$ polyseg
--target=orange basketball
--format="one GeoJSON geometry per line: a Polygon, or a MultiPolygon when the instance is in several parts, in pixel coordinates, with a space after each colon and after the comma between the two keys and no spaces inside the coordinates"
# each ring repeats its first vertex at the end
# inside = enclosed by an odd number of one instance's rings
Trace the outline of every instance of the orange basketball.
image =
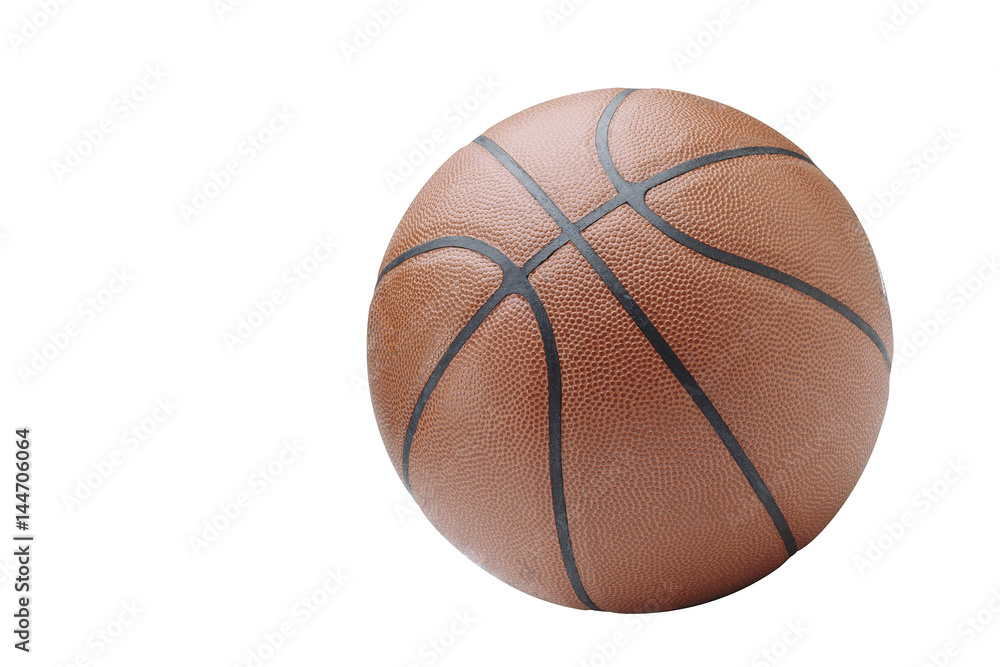
{"type": "Polygon", "coordinates": [[[578,94],[541,104],[503,121],[449,159],[420,192],[390,240],[371,306],[368,333],[369,379],[378,426],[396,471],[434,526],[469,558],[504,581],[532,595],[566,606],[621,612],[665,611],[709,601],[745,587],[777,568],[821,531],[845,502],[871,454],[886,406],[892,350],[890,312],[875,257],[857,217],[838,189],[799,148],[763,123],[721,104],[677,91],[612,89],[578,94]]]}

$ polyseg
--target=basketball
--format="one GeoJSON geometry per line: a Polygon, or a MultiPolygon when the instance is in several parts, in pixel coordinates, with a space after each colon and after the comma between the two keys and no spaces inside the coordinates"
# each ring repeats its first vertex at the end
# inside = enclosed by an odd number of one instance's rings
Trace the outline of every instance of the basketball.
{"type": "Polygon", "coordinates": [[[758,581],[812,541],[845,503],[870,457],[885,413],[892,356],[892,329],[885,287],[867,236],[846,198],[803,151],[776,131],[733,108],[689,94],[664,90],[609,89],[573,95],[540,104],[501,122],[449,158],[418,194],[391,239],[379,272],[368,321],[368,371],[374,414],[391,463],[427,518],[462,553],[506,583],[541,599],[574,608],[633,613],[673,610],[715,600],[758,581]]]}

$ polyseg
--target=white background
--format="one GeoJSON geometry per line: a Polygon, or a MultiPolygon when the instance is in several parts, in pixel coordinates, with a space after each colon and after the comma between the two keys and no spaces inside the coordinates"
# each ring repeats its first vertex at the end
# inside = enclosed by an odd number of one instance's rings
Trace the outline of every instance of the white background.
{"type": "Polygon", "coordinates": [[[34,457],[33,653],[13,651],[13,446],[0,449],[0,604],[2,665],[244,665],[285,622],[294,632],[277,651],[263,650],[266,665],[903,665],[988,665],[1000,656],[1000,613],[983,611],[976,631],[969,622],[1000,590],[1000,540],[997,536],[997,341],[1000,283],[989,263],[1000,250],[996,205],[998,4],[908,0],[895,21],[890,0],[658,2],[595,0],[583,3],[533,2],[404,1],[388,25],[350,58],[344,51],[383,2],[247,1],[223,11],[213,0],[48,2],[6,0],[0,15],[0,267],[0,429],[12,442],[14,427],[31,426],[34,457]],[[412,509],[380,442],[365,385],[365,325],[377,267],[395,225],[420,186],[447,157],[497,121],[538,102],[578,91],[617,86],[675,88],[728,103],[792,135],[864,216],[887,283],[895,324],[896,358],[889,409],[878,445],[857,490],[823,535],[774,574],[738,594],[692,609],[640,618],[574,611],[533,599],[497,581],[464,558],[412,509]],[[385,179],[439,126],[447,138],[395,188],[385,179]],[[225,340],[277,289],[284,300],[239,346],[225,340]],[[250,503],[215,537],[204,529],[243,494],[250,503]],[[210,185],[231,160],[240,170],[223,189],[210,185]],[[481,77],[494,77],[497,89],[470,102],[481,77]],[[196,216],[182,213],[206,189],[213,198],[196,216]],[[291,439],[301,451],[264,472],[291,439]],[[455,103],[474,107],[460,123],[445,120],[455,103]],[[297,267],[313,271],[300,284],[290,278],[297,267]],[[324,601],[306,615],[300,599],[324,601]]]}

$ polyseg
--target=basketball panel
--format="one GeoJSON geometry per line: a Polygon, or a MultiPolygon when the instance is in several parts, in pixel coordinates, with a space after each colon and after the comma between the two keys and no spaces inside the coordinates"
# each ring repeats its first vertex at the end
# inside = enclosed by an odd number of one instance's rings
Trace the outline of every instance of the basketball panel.
{"type": "Polygon", "coordinates": [[[738,590],[777,568],[788,556],[778,531],[730,454],[693,401],[606,286],[574,247],[567,245],[530,276],[552,318],[563,374],[563,474],[570,534],[583,585],[598,608],[621,612],[659,611],[695,605],[738,590]],[[751,508],[736,515],[735,508],[751,508]]]}
{"type": "Polygon", "coordinates": [[[745,157],[709,165],[683,175],[651,190],[645,202],[664,222],[705,244],[778,270],[825,292],[847,306],[873,327],[892,355],[892,333],[888,302],[883,291],[877,263],[864,231],[847,201],[833,183],[815,166],[798,159],[776,154],[745,157]]]}
{"type": "Polygon", "coordinates": [[[729,106],[690,94],[666,90],[638,90],[627,96],[613,117],[608,131],[611,156],[619,172],[628,181],[639,182],[686,161],[721,151],[749,147],[775,147],[802,153],[801,149],[778,132],[752,117],[729,106]]]}
{"type": "Polygon", "coordinates": [[[578,220],[616,195],[615,188],[607,177],[598,157],[596,145],[597,126],[604,110],[621,89],[592,91],[568,96],[541,104],[519,113],[487,130],[484,135],[498,144],[523,168],[529,173],[570,220],[578,220]]]}
{"type": "Polygon", "coordinates": [[[443,248],[410,258],[386,274],[376,288],[369,314],[367,356],[370,391],[377,423],[391,460],[402,478],[402,451],[406,427],[418,398],[433,370],[459,332],[502,283],[502,269],[480,255],[467,249],[443,248]]]}
{"type": "Polygon", "coordinates": [[[549,474],[548,386],[545,353],[532,310],[520,296],[509,296],[487,317],[450,364],[428,402],[415,435],[410,456],[410,477],[414,498],[433,525],[466,556],[508,584],[537,597],[566,606],[584,608],[571,588],[563,563],[555,525],[549,474]]]}
{"type": "Polygon", "coordinates": [[[881,353],[855,325],[822,304],[786,286],[748,272],[713,261],[672,241],[633,211],[625,210],[589,228],[584,234],[682,360],[717,409],[770,490],[790,526],[799,548],[808,544],[839,510],[861,475],[876,440],[886,402],[889,374],[881,353]]]}
{"type": "Polygon", "coordinates": [[[559,234],[560,228],[517,180],[481,146],[473,143],[461,149],[441,167],[421,190],[403,217],[388,246],[380,270],[401,254],[421,244],[446,236],[465,236],[479,239],[504,253],[516,264],[522,264],[559,234]]]}

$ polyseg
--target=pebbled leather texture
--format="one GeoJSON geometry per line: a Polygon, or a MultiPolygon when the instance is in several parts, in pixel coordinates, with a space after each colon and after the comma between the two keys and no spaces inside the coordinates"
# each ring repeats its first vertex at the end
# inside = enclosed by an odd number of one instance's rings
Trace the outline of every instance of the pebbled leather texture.
{"type": "Polygon", "coordinates": [[[397,228],[382,264],[368,323],[369,380],[377,422],[391,460],[434,527],[472,560],[507,583],[540,598],[571,607],[635,613],[683,608],[725,596],[762,578],[815,538],[849,497],[871,453],[886,409],[892,344],[891,319],[876,260],[859,222],[841,192],[798,148],[762,123],[725,105],[675,91],[613,89],[573,95],[536,106],[505,120],[450,158],[423,188],[397,228]],[[692,169],[618,206],[577,234],[564,234],[549,205],[575,223],[619,194],[599,149],[600,118],[613,111],[606,135],[612,169],[633,184],[706,154],[765,146],[783,154],[743,154],[692,169]],[[543,203],[489,150],[493,141],[552,202],[543,203]],[[699,249],[708,246],[740,261],[722,261],[699,249]],[[670,348],[656,346],[645,320],[670,348]],[[776,273],[741,268],[743,259],[776,273]],[[519,269],[548,247],[530,271],[519,269]],[[739,453],[721,435],[728,430],[739,453]]]}

